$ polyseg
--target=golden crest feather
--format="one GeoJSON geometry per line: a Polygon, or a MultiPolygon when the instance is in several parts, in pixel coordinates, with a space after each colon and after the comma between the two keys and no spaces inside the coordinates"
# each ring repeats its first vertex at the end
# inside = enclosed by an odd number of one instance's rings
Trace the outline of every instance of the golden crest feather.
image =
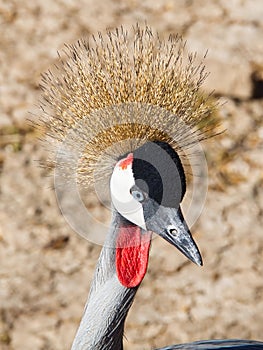
{"type": "Polygon", "coordinates": [[[44,131],[49,144],[54,146],[54,152],[60,149],[63,156],[59,158],[53,155],[47,164],[52,167],[57,166],[65,170],[66,177],[73,173],[77,182],[89,187],[94,184],[94,179],[108,178],[119,157],[134,150],[145,142],[157,140],[166,141],[181,155],[185,154],[188,147],[216,133],[217,121],[214,116],[215,105],[210,98],[201,94],[200,87],[207,76],[203,63],[196,64],[196,54],[185,54],[185,44],[179,36],[171,36],[163,40],[147,26],[143,27],[137,26],[128,31],[121,27],[102,35],[93,36],[91,40],[80,40],[74,45],[68,45],[65,50],[67,57],[54,72],[45,73],[42,80],[43,96],[42,110],[44,111],[40,124],[44,131]]]}

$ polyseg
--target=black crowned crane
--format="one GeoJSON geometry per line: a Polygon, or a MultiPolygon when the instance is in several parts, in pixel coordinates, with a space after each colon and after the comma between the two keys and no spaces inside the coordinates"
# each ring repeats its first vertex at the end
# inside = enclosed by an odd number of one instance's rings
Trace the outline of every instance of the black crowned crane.
{"type": "MultiPolygon", "coordinates": [[[[186,190],[186,170],[191,146],[216,133],[216,121],[213,117],[214,104],[200,93],[199,88],[206,76],[203,64],[195,64],[195,54],[185,55],[184,44],[178,37],[170,36],[168,40],[162,40],[147,27],[142,28],[138,25],[131,31],[126,31],[122,28],[110,31],[104,36],[99,34],[90,41],[80,41],[66,49],[67,58],[54,73],[49,72],[43,76],[44,99],[41,126],[45,129],[47,137],[58,153],[48,161],[48,166],[56,167],[69,183],[74,182],[90,188],[102,183],[109,190],[112,207],[112,222],[99,259],[88,299],[81,322],[72,346],[72,350],[123,350],[123,336],[125,320],[134,298],[147,270],[149,251],[153,232],[159,235],[177,248],[194,263],[202,266],[202,258],[183,216],[180,206],[186,190]]],[[[216,340],[169,346],[164,349],[263,349],[263,342],[236,340],[216,340]]]]}

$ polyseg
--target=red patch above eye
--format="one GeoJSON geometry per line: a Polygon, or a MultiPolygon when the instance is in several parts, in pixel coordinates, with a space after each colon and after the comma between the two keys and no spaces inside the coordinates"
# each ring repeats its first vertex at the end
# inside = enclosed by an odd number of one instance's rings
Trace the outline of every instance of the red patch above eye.
{"type": "Polygon", "coordinates": [[[122,170],[128,169],[127,168],[128,166],[132,164],[133,160],[133,154],[131,153],[129,154],[128,155],[128,156],[119,162],[119,167],[123,169],[122,170]]]}

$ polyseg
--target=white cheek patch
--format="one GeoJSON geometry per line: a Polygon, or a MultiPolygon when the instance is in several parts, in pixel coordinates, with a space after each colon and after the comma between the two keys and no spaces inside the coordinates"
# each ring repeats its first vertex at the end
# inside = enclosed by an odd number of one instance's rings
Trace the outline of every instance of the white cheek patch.
{"type": "Polygon", "coordinates": [[[116,210],[124,217],[131,222],[142,228],[146,231],[145,218],[144,220],[143,209],[142,204],[135,200],[133,196],[131,195],[130,190],[135,184],[135,180],[133,174],[132,167],[133,156],[131,152],[126,158],[119,161],[116,165],[113,171],[110,182],[111,199],[116,210]]]}

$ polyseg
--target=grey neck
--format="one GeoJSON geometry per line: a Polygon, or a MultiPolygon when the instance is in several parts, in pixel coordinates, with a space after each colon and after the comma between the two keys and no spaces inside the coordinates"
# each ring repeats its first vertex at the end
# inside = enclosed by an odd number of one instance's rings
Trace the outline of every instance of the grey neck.
{"type": "Polygon", "coordinates": [[[88,300],[85,307],[83,316],[72,346],[71,350],[100,350],[104,349],[111,350],[123,350],[123,339],[124,323],[128,312],[131,306],[138,287],[134,288],[127,288],[121,285],[116,275],[115,260],[115,245],[116,237],[120,223],[120,214],[114,213],[110,231],[107,236],[106,241],[101,252],[97,265],[88,300]]]}

